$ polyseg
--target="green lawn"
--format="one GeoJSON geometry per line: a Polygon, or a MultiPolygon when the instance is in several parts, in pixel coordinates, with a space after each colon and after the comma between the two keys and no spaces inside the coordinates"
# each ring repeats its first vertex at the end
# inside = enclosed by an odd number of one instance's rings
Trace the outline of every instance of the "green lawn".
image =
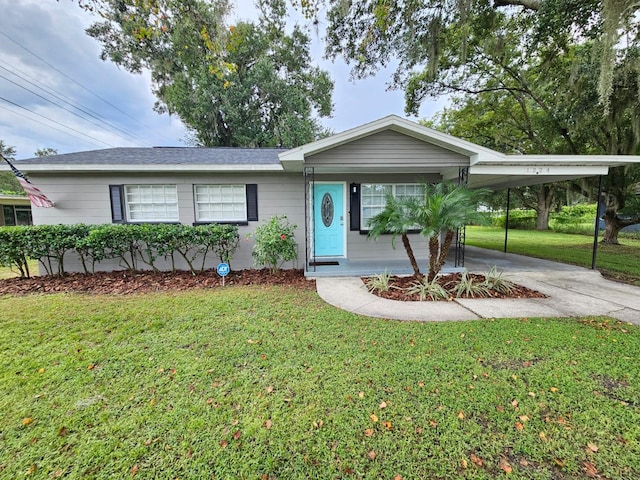
{"type": "Polygon", "coordinates": [[[120,296],[44,295],[0,298],[0,478],[178,478],[182,479],[235,478],[298,479],[314,478],[493,479],[511,473],[510,478],[545,479],[582,479],[588,474],[610,479],[640,478],[640,328],[603,319],[526,319],[441,323],[396,322],[359,317],[324,304],[314,292],[286,288],[234,287],[223,290],[120,296]]]}
{"type": "MultiPolygon", "coordinates": [[[[509,230],[508,241],[508,252],[515,253],[553,260],[587,267],[591,267],[592,258],[593,238],[588,236],[557,233],[548,231],[509,230]]],[[[618,277],[640,286],[640,240],[620,237],[621,244],[617,246],[598,244],[597,268],[606,274],[618,277]]],[[[467,227],[466,244],[489,249],[503,251],[504,247],[504,228],[475,227],[467,227]]]]}
{"type": "MultiPolygon", "coordinates": [[[[14,277],[19,276],[19,272],[17,270],[13,270],[9,268],[0,266],[0,280],[14,277]]],[[[29,260],[28,265],[29,270],[32,275],[38,275],[38,267],[39,265],[37,260],[29,260]]]]}

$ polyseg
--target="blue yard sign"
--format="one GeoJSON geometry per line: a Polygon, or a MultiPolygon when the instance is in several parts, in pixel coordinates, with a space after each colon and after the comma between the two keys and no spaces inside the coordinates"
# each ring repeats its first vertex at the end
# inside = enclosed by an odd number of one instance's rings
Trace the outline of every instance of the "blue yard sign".
{"type": "Polygon", "coordinates": [[[223,287],[225,284],[225,278],[229,273],[230,272],[230,268],[228,264],[226,263],[219,263],[217,267],[217,273],[222,277],[223,283],[223,287]]]}

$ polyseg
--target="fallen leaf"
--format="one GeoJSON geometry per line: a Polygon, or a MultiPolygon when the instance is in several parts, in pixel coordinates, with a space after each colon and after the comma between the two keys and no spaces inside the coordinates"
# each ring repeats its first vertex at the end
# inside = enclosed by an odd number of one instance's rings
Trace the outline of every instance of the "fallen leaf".
{"type": "Polygon", "coordinates": [[[398,476],[397,474],[394,478],[394,480],[402,480],[402,476],[398,474],[398,476]]]}
{"type": "Polygon", "coordinates": [[[523,415],[519,417],[522,422],[526,422],[529,421],[529,417],[527,415],[523,415]]]}
{"type": "Polygon", "coordinates": [[[88,371],[89,370],[93,370],[95,367],[95,365],[93,364],[91,364],[87,366],[88,371]]]}
{"type": "Polygon", "coordinates": [[[222,448],[226,448],[228,444],[229,443],[225,440],[221,440],[219,443],[220,447],[222,448]]]}
{"type": "Polygon", "coordinates": [[[38,371],[38,373],[42,374],[43,372],[44,374],[45,370],[44,368],[40,368],[38,371]]]}
{"type": "Polygon", "coordinates": [[[430,426],[434,428],[438,426],[438,422],[434,420],[430,420],[429,422],[430,426]]]}
{"type": "Polygon", "coordinates": [[[384,421],[380,423],[389,430],[393,429],[392,428],[392,422],[388,421],[384,421]]]}
{"type": "Polygon", "coordinates": [[[500,461],[499,466],[504,472],[508,474],[512,473],[513,469],[512,468],[506,459],[502,458],[500,461]]]}
{"type": "Polygon", "coordinates": [[[501,405],[497,405],[496,408],[496,410],[500,412],[504,412],[504,407],[501,405]]]}
{"type": "Polygon", "coordinates": [[[51,474],[52,478],[60,478],[63,476],[64,472],[62,469],[58,469],[51,474]]]}
{"type": "Polygon", "coordinates": [[[554,462],[559,468],[564,468],[565,464],[566,465],[565,461],[564,461],[560,459],[556,458],[555,457],[554,462]]]}
{"type": "Polygon", "coordinates": [[[363,391],[360,391],[358,394],[359,398],[364,398],[365,394],[363,391]]]}
{"type": "Polygon", "coordinates": [[[464,469],[468,468],[468,463],[466,459],[462,459],[461,464],[462,468],[464,469]]]}
{"type": "Polygon", "coordinates": [[[266,390],[267,393],[272,393],[274,389],[274,387],[272,386],[268,386],[266,390]]]}
{"type": "Polygon", "coordinates": [[[62,426],[59,430],[57,434],[59,437],[63,437],[67,435],[68,431],[66,427],[64,426],[62,426]]]}
{"type": "Polygon", "coordinates": [[[136,464],[132,467],[131,472],[131,477],[135,476],[137,473],[139,469],[138,465],[136,464]]]}
{"type": "Polygon", "coordinates": [[[383,409],[387,407],[387,403],[384,401],[382,401],[379,406],[380,409],[383,409]]]}
{"type": "Polygon", "coordinates": [[[598,476],[598,472],[594,464],[590,463],[592,462],[585,461],[584,463],[583,461],[583,470],[585,473],[587,477],[594,478],[598,476]]]}
{"type": "Polygon", "coordinates": [[[457,418],[461,420],[465,418],[465,415],[463,411],[462,410],[458,413],[457,418]]]}
{"type": "Polygon", "coordinates": [[[423,381],[419,381],[421,382],[418,382],[418,386],[420,387],[424,387],[425,385],[425,383],[423,381]]]}
{"type": "Polygon", "coordinates": [[[535,397],[536,395],[536,393],[534,392],[528,392],[528,395],[531,397],[535,397]]]}
{"type": "Polygon", "coordinates": [[[540,431],[539,436],[541,440],[546,440],[547,438],[545,432],[541,432],[540,431]]]}
{"type": "Polygon", "coordinates": [[[214,398],[211,397],[207,399],[206,402],[207,405],[210,405],[215,401],[214,398]]]}
{"type": "Polygon", "coordinates": [[[551,387],[549,390],[553,393],[554,393],[558,392],[558,388],[554,387],[551,387]]]}
{"type": "Polygon", "coordinates": [[[511,403],[512,406],[517,409],[519,404],[518,400],[514,399],[511,403]]]}
{"type": "Polygon", "coordinates": [[[29,424],[33,423],[33,418],[29,417],[22,419],[22,425],[25,426],[29,425],[29,424]]]}
{"type": "Polygon", "coordinates": [[[366,437],[370,437],[374,434],[374,430],[369,428],[367,429],[365,429],[364,433],[366,437]]]}
{"type": "Polygon", "coordinates": [[[484,462],[481,458],[474,454],[471,454],[470,457],[471,462],[480,467],[484,466],[484,462]]]}
{"type": "Polygon", "coordinates": [[[264,427],[268,429],[271,429],[272,425],[272,423],[271,419],[269,419],[264,422],[264,427]]]}
{"type": "Polygon", "coordinates": [[[592,443],[588,443],[587,446],[588,450],[589,450],[594,453],[598,452],[599,448],[598,446],[592,443]]]}
{"type": "Polygon", "coordinates": [[[525,466],[525,467],[529,465],[529,462],[525,459],[520,459],[519,462],[520,465],[525,466]]]}
{"type": "Polygon", "coordinates": [[[370,417],[371,421],[376,422],[378,422],[378,418],[375,414],[371,414],[370,417]]]}
{"type": "Polygon", "coordinates": [[[524,430],[524,425],[522,423],[518,422],[515,423],[515,428],[518,430],[524,430]]]}
{"type": "Polygon", "coordinates": [[[367,455],[370,460],[374,460],[376,458],[376,454],[374,450],[370,450],[367,455]]]}
{"type": "Polygon", "coordinates": [[[30,475],[34,473],[37,469],[37,465],[36,464],[32,464],[29,468],[25,473],[25,475],[30,475]]]}

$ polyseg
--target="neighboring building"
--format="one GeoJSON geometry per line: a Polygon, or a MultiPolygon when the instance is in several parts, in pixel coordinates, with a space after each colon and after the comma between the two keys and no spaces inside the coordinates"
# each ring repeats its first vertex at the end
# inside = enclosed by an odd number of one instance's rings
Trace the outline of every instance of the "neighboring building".
{"type": "MultiPolygon", "coordinates": [[[[505,155],[422,126],[396,116],[390,116],[294,149],[196,148],[119,148],[57,155],[14,162],[55,203],[55,207],[34,209],[34,224],[179,222],[184,224],[231,223],[239,225],[242,241],[233,261],[234,268],[252,267],[250,235],[258,224],[275,215],[286,215],[297,227],[296,237],[299,243],[299,262],[290,266],[314,270],[316,263],[372,261],[383,262],[403,261],[406,257],[403,248],[392,249],[390,235],[374,241],[367,238],[368,220],[383,208],[386,193],[405,196],[415,195],[419,182],[438,182],[444,180],[467,183],[472,187],[502,188],[607,174],[609,166],[640,162],[640,157],[606,156],[543,156],[505,155]]],[[[427,258],[427,242],[416,233],[412,238],[415,252],[422,260],[427,258]]]]}
{"type": "Polygon", "coordinates": [[[7,225],[7,226],[26,225],[32,225],[32,216],[31,205],[28,197],[17,195],[8,195],[0,194],[0,226],[7,225]]]}

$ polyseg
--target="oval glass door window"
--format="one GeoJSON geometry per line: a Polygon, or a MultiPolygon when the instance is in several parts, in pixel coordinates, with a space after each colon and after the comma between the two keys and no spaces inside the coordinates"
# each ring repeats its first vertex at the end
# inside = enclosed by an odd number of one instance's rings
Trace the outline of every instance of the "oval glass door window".
{"type": "Polygon", "coordinates": [[[329,193],[325,193],[322,199],[321,206],[321,213],[322,221],[325,227],[330,227],[333,221],[334,215],[334,205],[332,197],[329,193]]]}

